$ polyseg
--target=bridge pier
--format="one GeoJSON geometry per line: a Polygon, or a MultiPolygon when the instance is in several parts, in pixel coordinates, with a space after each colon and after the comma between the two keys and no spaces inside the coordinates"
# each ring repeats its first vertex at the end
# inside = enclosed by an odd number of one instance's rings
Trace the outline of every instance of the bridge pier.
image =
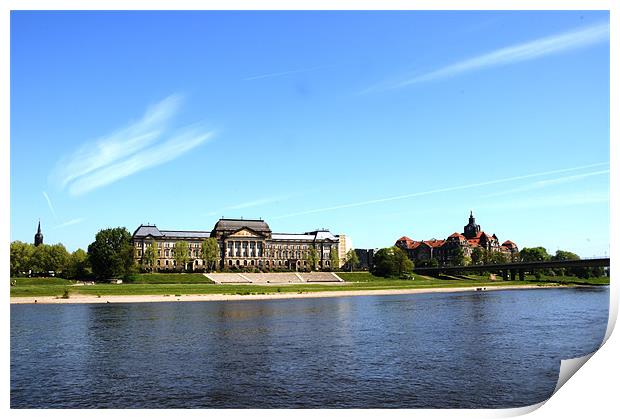
{"type": "Polygon", "coordinates": [[[502,279],[505,281],[509,280],[508,279],[508,270],[504,269],[503,271],[502,269],[502,279]]]}
{"type": "Polygon", "coordinates": [[[512,281],[516,280],[517,276],[517,270],[513,269],[511,269],[510,272],[510,278],[512,281]]]}
{"type": "Polygon", "coordinates": [[[525,271],[522,269],[520,269],[519,272],[519,279],[520,281],[524,281],[525,279],[525,271]]]}

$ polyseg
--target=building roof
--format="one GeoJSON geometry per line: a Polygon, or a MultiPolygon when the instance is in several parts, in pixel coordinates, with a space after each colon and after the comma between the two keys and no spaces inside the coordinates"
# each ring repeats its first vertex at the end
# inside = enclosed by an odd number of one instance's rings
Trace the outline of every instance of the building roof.
{"type": "Polygon", "coordinates": [[[299,240],[310,241],[314,240],[314,235],[304,234],[297,234],[291,233],[293,234],[283,233],[273,233],[272,236],[272,240],[299,240]]]}
{"type": "Polygon", "coordinates": [[[429,246],[434,248],[442,246],[445,242],[445,240],[428,240],[423,242],[429,245],[429,246]]]}
{"type": "Polygon", "coordinates": [[[242,219],[229,219],[221,218],[215,225],[213,231],[236,231],[241,229],[245,227],[249,228],[257,232],[266,233],[270,233],[271,231],[268,225],[264,220],[242,219]]]}
{"type": "Polygon", "coordinates": [[[160,230],[154,225],[140,225],[136,230],[133,235],[134,238],[141,238],[151,236],[154,238],[206,238],[210,237],[210,231],[186,231],[164,230],[160,230]]]}
{"type": "Polygon", "coordinates": [[[315,236],[315,240],[325,240],[338,241],[338,238],[336,237],[330,232],[326,230],[319,230],[314,232],[306,233],[307,234],[314,234],[315,236]]]}
{"type": "Polygon", "coordinates": [[[144,237],[148,236],[159,237],[163,236],[163,235],[158,228],[154,225],[153,226],[149,225],[141,225],[133,232],[133,237],[144,237]]]}
{"type": "Polygon", "coordinates": [[[182,231],[162,230],[161,232],[165,237],[186,238],[209,238],[211,233],[210,231],[182,231]]]}
{"type": "Polygon", "coordinates": [[[272,240],[294,240],[313,241],[328,240],[335,241],[339,241],[339,237],[335,236],[330,232],[326,230],[317,230],[317,231],[302,233],[304,234],[288,233],[272,233],[272,240]]]}

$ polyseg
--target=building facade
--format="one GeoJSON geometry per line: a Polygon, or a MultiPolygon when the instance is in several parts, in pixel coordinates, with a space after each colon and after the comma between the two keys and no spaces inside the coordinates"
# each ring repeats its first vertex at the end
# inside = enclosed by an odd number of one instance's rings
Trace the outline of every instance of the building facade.
{"type": "Polygon", "coordinates": [[[175,244],[183,240],[189,245],[189,262],[185,268],[191,270],[201,270],[205,268],[202,258],[202,242],[209,238],[216,238],[219,251],[218,265],[220,269],[297,270],[310,270],[309,255],[313,248],[316,252],[318,269],[331,269],[340,268],[330,266],[330,252],[334,249],[342,261],[339,236],[334,235],[327,230],[318,230],[302,233],[273,233],[267,223],[263,220],[221,218],[211,231],[194,231],[160,230],[154,225],[141,225],[134,231],[133,240],[135,259],[138,264],[142,263],[145,250],[154,243],[157,247],[156,269],[161,271],[177,269],[174,253],[175,244]]]}
{"type": "Polygon", "coordinates": [[[476,248],[490,252],[500,252],[505,255],[510,259],[518,252],[518,247],[514,242],[507,240],[500,244],[498,237],[494,234],[490,235],[481,230],[481,226],[477,224],[472,212],[470,212],[469,223],[463,227],[463,233],[454,232],[444,240],[433,239],[429,240],[415,241],[406,236],[402,237],[396,241],[395,245],[405,251],[414,262],[424,261],[432,259],[436,259],[442,265],[453,263],[460,253],[459,248],[462,252],[463,256],[471,258],[473,252],[476,248]]]}

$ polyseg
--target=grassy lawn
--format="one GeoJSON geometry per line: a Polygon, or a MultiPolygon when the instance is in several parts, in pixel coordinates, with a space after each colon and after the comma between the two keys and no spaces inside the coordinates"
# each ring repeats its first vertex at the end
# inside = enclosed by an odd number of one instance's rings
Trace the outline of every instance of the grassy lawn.
{"type": "Polygon", "coordinates": [[[259,285],[221,285],[213,284],[201,274],[140,274],[134,283],[114,284],[99,284],[84,286],[75,286],[75,282],[57,278],[11,278],[18,283],[10,288],[12,297],[48,296],[61,296],[67,289],[71,295],[169,295],[208,294],[239,294],[244,295],[257,294],[300,293],[328,291],[439,288],[482,286],[503,286],[569,284],[606,284],[602,279],[584,280],[570,277],[562,278],[557,277],[540,280],[528,277],[525,281],[492,281],[485,277],[471,277],[471,279],[439,279],[416,275],[414,280],[387,279],[365,272],[361,273],[338,273],[347,282],[340,284],[305,284],[259,285]],[[580,282],[571,282],[576,279],[580,282]]]}
{"type": "MultiPolygon", "coordinates": [[[[570,285],[609,285],[610,281],[610,277],[598,277],[585,279],[572,276],[550,276],[542,275],[540,279],[538,279],[533,275],[525,275],[525,280],[532,283],[550,283],[548,282],[570,285]]],[[[467,275],[467,277],[476,280],[481,280],[488,279],[488,275],[467,275]]],[[[501,279],[501,275],[497,275],[497,279],[501,279]]]]}
{"type": "Polygon", "coordinates": [[[150,273],[148,274],[137,274],[131,281],[132,284],[180,284],[184,283],[193,284],[213,284],[213,282],[202,274],[200,273],[150,273]]]}

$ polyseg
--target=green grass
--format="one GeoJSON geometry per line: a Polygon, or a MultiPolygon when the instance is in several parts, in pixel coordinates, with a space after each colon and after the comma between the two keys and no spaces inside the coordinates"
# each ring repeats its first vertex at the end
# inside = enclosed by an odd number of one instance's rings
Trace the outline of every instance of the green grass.
{"type": "Polygon", "coordinates": [[[17,286],[40,285],[44,285],[48,286],[51,285],[73,285],[76,281],[67,280],[62,278],[44,277],[46,278],[30,278],[12,277],[11,282],[15,281],[17,286]]]}
{"type": "MultiPolygon", "coordinates": [[[[338,273],[346,282],[339,284],[297,284],[272,286],[262,285],[219,285],[207,283],[208,279],[200,274],[140,274],[140,283],[108,284],[99,284],[84,286],[71,286],[75,282],[56,278],[46,281],[41,278],[34,279],[18,278],[16,286],[10,287],[12,297],[62,296],[67,288],[71,296],[82,295],[178,295],[214,294],[247,295],[287,293],[301,293],[327,291],[339,291],[437,288],[535,285],[544,286],[562,284],[570,285],[585,284],[582,279],[578,284],[572,277],[539,280],[529,277],[524,281],[492,281],[485,277],[466,279],[439,279],[416,275],[414,280],[387,279],[366,273],[338,273]],[[171,283],[159,283],[167,280],[171,283]],[[207,281],[201,280],[198,275],[207,281]]],[[[586,284],[604,284],[600,278],[586,284]]]]}
{"type": "MultiPolygon", "coordinates": [[[[540,279],[538,279],[533,275],[525,275],[525,280],[534,283],[557,283],[565,285],[609,285],[610,281],[610,277],[602,277],[588,278],[586,279],[573,276],[552,276],[542,275],[540,279]]],[[[467,277],[476,280],[481,280],[488,279],[488,275],[467,275],[467,277]]],[[[497,279],[501,279],[501,275],[496,275],[497,279]]]]}
{"type": "Polygon", "coordinates": [[[213,281],[212,281],[200,273],[152,273],[148,274],[139,274],[135,275],[131,282],[134,284],[186,284],[184,283],[193,284],[213,284],[213,281]]]}

